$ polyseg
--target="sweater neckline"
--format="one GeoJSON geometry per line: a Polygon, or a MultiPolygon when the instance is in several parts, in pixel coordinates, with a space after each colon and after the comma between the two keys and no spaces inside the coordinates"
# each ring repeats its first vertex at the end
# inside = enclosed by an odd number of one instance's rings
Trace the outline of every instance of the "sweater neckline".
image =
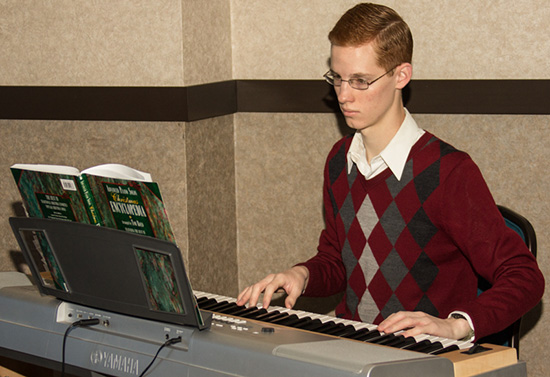
{"type": "MultiPolygon", "coordinates": [[[[392,176],[393,174],[390,168],[387,167],[384,171],[374,177],[369,179],[365,179],[363,175],[357,170],[357,174],[361,177],[361,181],[365,188],[369,189],[392,176]]],[[[415,154],[424,148],[424,147],[434,135],[427,131],[420,137],[420,138],[412,147],[407,158],[407,162],[412,159],[415,154]]]]}

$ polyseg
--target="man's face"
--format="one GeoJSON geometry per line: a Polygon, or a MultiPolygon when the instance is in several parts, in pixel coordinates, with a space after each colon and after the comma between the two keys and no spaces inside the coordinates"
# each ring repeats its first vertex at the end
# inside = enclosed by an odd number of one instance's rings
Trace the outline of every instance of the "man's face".
{"type": "MultiPolygon", "coordinates": [[[[381,125],[392,117],[392,112],[400,106],[396,101],[402,97],[396,95],[396,78],[388,74],[372,84],[367,90],[358,90],[353,88],[346,82],[342,82],[341,86],[334,87],[341,110],[349,127],[362,131],[374,126],[381,125]]],[[[370,82],[383,74],[387,71],[376,63],[376,56],[371,43],[358,47],[345,47],[333,45],[331,49],[331,71],[345,80],[352,78],[363,78],[370,82]]]]}

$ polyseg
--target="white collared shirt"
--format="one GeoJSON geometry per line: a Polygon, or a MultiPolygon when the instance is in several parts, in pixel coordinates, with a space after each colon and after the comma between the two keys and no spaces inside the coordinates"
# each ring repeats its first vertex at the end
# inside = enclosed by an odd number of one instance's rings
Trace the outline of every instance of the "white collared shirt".
{"type": "Polygon", "coordinates": [[[398,180],[400,181],[407,158],[412,147],[426,131],[420,129],[407,109],[405,109],[406,116],[399,129],[392,139],[379,155],[372,158],[371,163],[368,163],[361,133],[358,130],[353,137],[347,156],[348,166],[348,175],[350,172],[354,162],[360,172],[367,180],[374,177],[389,167],[398,180]]]}

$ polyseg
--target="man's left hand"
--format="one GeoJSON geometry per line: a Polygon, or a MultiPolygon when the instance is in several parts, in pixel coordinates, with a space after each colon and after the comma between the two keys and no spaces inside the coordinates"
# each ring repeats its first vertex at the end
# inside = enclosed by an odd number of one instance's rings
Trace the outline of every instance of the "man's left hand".
{"type": "Polygon", "coordinates": [[[401,330],[405,330],[400,335],[409,336],[414,336],[422,334],[427,334],[452,339],[462,339],[467,336],[470,331],[470,327],[468,323],[465,319],[457,319],[453,318],[441,319],[427,314],[423,312],[412,312],[402,311],[392,314],[378,325],[378,330],[387,333],[393,333],[401,330]]]}

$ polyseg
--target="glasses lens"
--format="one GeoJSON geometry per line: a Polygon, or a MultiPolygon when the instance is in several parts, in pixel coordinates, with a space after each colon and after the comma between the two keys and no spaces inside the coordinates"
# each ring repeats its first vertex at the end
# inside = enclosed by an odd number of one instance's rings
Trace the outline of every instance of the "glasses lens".
{"type": "Polygon", "coordinates": [[[335,77],[330,73],[332,72],[328,72],[323,76],[328,83],[332,85],[336,85],[335,81],[335,77]]]}
{"type": "Polygon", "coordinates": [[[366,79],[360,78],[354,78],[349,80],[350,86],[353,88],[361,90],[365,90],[368,89],[369,85],[369,83],[366,79]]]}

